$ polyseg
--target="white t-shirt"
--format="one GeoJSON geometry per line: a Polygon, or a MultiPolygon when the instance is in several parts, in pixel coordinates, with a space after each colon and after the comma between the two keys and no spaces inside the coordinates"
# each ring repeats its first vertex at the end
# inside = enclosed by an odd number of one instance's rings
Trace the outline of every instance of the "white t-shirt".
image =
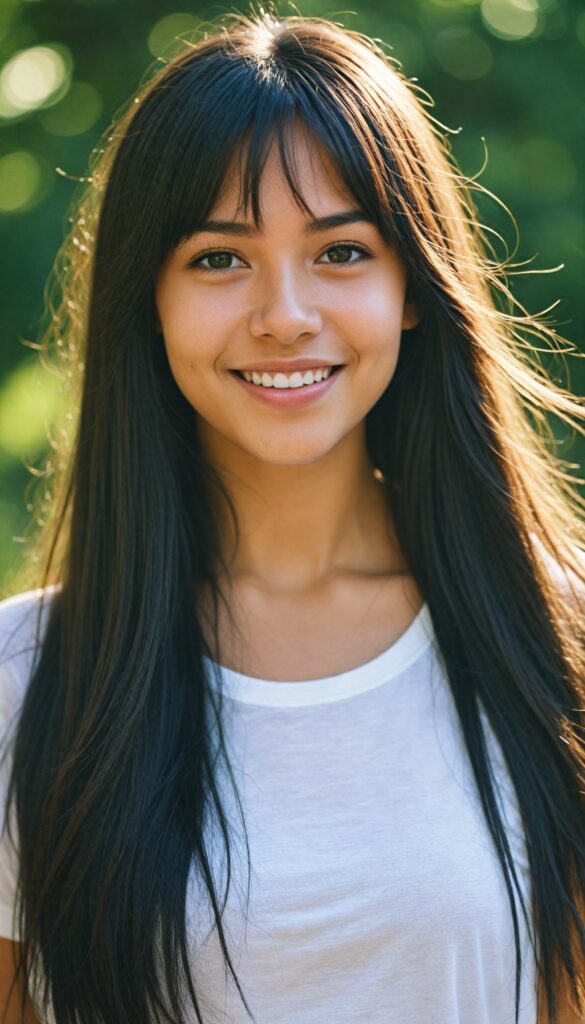
{"type": "MultiPolygon", "coordinates": [[[[393,645],[370,662],[333,677],[298,682],[260,681],[223,668],[226,737],[247,826],[251,860],[250,896],[246,918],[247,865],[241,825],[231,787],[220,774],[223,798],[235,841],[233,875],[223,921],[236,972],[258,1024],[513,1024],[515,968],[513,925],[504,879],[477,794],[457,715],[436,648],[427,605],[393,645]]],[[[223,959],[201,881],[191,872],[186,918],[193,947],[194,978],[206,1024],[243,1024],[249,1020],[223,959]]],[[[3,728],[25,691],[33,651],[17,653],[32,636],[38,590],[0,602],[0,708],[3,728]]],[[[500,799],[520,884],[530,912],[530,881],[524,836],[515,796],[496,739],[487,729],[500,799]]],[[[517,900],[522,954],[520,1024],[536,1024],[536,980],[534,956],[520,905],[517,900]]],[[[11,919],[14,894],[14,865],[4,837],[0,845],[0,935],[12,938],[11,919]]],[[[217,838],[213,871],[221,892],[226,869],[222,843],[217,838]]]]}

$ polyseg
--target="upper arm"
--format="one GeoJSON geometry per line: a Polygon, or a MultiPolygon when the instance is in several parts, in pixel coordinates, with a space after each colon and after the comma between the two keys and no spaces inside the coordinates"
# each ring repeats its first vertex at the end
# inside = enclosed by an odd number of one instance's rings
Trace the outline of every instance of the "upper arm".
{"type": "Polygon", "coordinates": [[[20,1005],[23,986],[23,971],[19,973],[17,982],[10,993],[11,985],[16,973],[16,967],[18,960],[19,944],[4,938],[0,938],[0,1021],[4,1024],[41,1024],[28,997],[26,997],[24,1019],[20,1015],[20,1005]],[[1,1015],[6,1013],[5,1018],[1,1015]]]}

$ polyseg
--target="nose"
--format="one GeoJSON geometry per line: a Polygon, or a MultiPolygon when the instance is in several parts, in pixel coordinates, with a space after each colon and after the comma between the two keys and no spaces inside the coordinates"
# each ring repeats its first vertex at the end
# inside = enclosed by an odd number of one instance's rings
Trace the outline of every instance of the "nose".
{"type": "Polygon", "coordinates": [[[322,330],[322,318],[315,303],[312,285],[303,274],[288,263],[283,263],[265,274],[258,282],[258,293],[253,303],[249,326],[251,335],[258,338],[270,336],[283,344],[292,344],[303,334],[316,335],[322,330]]]}

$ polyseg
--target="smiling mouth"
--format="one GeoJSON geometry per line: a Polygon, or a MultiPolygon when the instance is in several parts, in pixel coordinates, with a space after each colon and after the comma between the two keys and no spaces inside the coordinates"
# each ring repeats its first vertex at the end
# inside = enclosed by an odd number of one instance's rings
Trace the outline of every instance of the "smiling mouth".
{"type": "Polygon", "coordinates": [[[271,390],[294,391],[315,385],[327,380],[342,369],[342,364],[338,366],[321,368],[315,373],[309,370],[295,372],[291,374],[258,372],[245,372],[241,370],[232,370],[228,372],[235,374],[247,383],[255,387],[271,390]]]}

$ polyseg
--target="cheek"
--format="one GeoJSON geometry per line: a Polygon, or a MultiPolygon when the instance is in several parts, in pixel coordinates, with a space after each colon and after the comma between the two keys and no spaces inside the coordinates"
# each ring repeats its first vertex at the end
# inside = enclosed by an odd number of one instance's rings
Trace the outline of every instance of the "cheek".
{"type": "Polygon", "coordinates": [[[171,369],[178,383],[188,375],[194,387],[199,379],[213,372],[216,362],[221,356],[224,347],[223,342],[226,326],[224,322],[222,331],[218,321],[208,315],[203,317],[187,304],[177,304],[177,308],[167,315],[161,310],[161,321],[164,343],[171,369]]]}
{"type": "Polygon", "coordinates": [[[384,267],[368,279],[362,278],[347,282],[346,287],[336,297],[336,305],[338,322],[344,321],[363,336],[371,336],[373,345],[379,337],[386,337],[392,340],[400,338],[405,294],[404,282],[391,273],[389,268],[384,267]]]}
{"type": "Polygon", "coordinates": [[[203,345],[192,333],[186,334],[167,331],[165,335],[165,347],[171,373],[179,390],[195,411],[206,417],[213,407],[218,405],[217,396],[214,392],[214,363],[216,353],[203,345]]]}
{"type": "Polygon", "coordinates": [[[167,349],[174,362],[185,361],[210,364],[221,350],[222,338],[225,337],[229,312],[217,289],[217,295],[212,294],[206,297],[204,302],[195,299],[195,290],[190,284],[190,279],[187,277],[179,281],[162,281],[157,292],[157,308],[167,349]]]}
{"type": "Polygon", "coordinates": [[[392,373],[398,359],[402,332],[402,298],[392,292],[371,289],[361,296],[361,301],[345,308],[345,315],[340,315],[339,322],[344,324],[344,332],[350,346],[354,351],[357,364],[362,364],[363,370],[367,367],[374,373],[392,373]]]}

